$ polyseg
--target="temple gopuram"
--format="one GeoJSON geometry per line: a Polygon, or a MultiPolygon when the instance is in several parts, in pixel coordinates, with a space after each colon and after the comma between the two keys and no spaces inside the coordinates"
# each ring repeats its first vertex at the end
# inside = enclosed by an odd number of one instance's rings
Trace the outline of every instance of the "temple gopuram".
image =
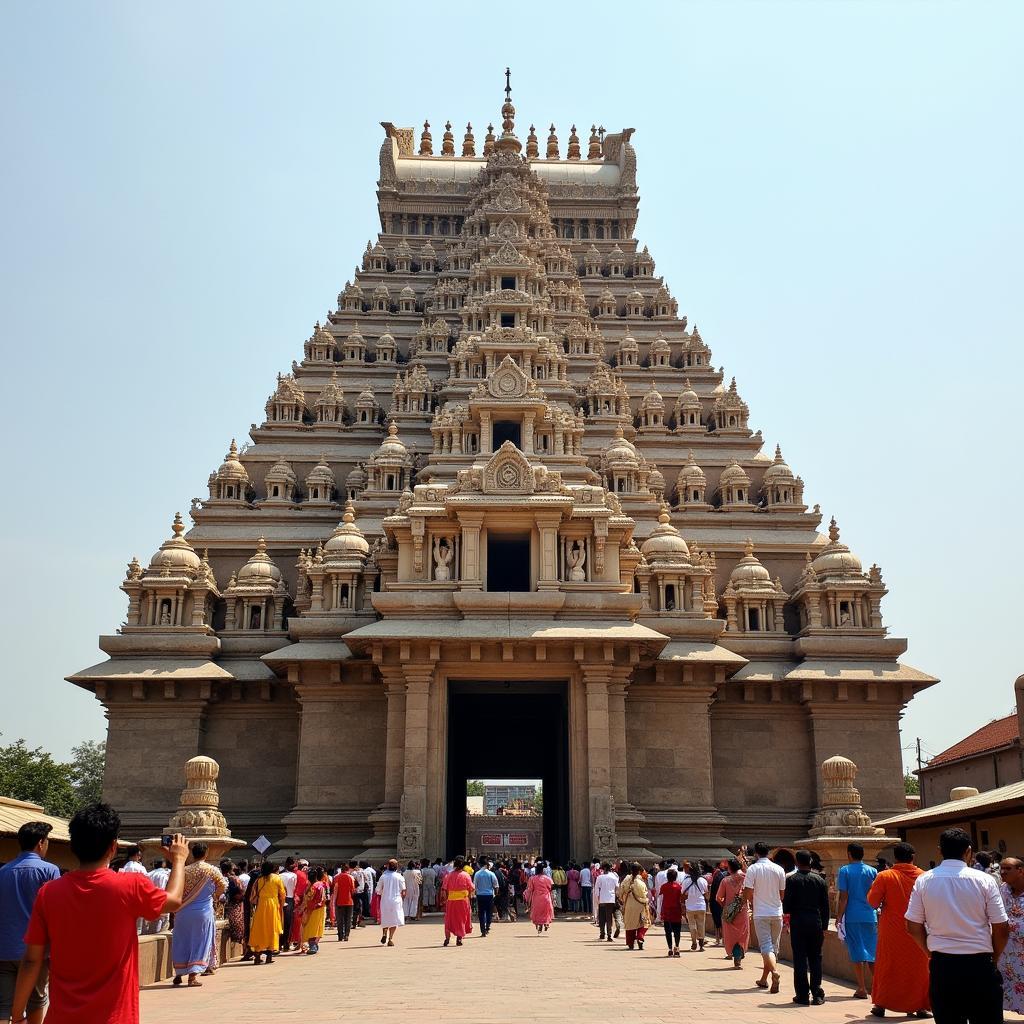
{"type": "Polygon", "coordinates": [[[633,130],[570,132],[564,149],[554,124],[543,141],[531,124],[523,145],[508,85],[499,131],[456,139],[449,121],[437,149],[428,122],[420,133],[385,122],[377,192],[380,232],[287,373],[279,374],[248,444],[230,444],[207,489],[147,563],[132,559],[121,587],[129,599],[125,623],[99,643],[108,660],[68,677],[97,696],[109,719],[105,793],[134,835],[157,835],[178,802],[181,761],[203,754],[220,762],[220,801],[237,837],[269,836],[277,847],[319,858],[451,856],[465,846],[467,778],[508,777],[543,780],[543,852],[554,859],[596,855],[716,855],[739,841],[787,843],[806,835],[823,801],[817,766],[836,754],[857,762],[864,811],[881,819],[905,809],[899,721],[909,699],[936,679],[899,662],[907,641],[887,635],[880,606],[887,591],[878,565],[867,567],[805,501],[805,483],[751,423],[737,379],[714,364],[711,342],[689,323],[636,233],[639,200],[633,130]]]}

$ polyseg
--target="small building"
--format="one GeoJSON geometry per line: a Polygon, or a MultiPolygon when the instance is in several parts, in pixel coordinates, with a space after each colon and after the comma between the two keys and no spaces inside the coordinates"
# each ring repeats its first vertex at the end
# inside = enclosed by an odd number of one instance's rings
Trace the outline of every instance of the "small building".
{"type": "Polygon", "coordinates": [[[920,779],[921,805],[926,808],[946,801],[951,790],[957,787],[970,787],[983,792],[1006,786],[1024,780],[1024,762],[1021,744],[1019,719],[1017,711],[980,728],[937,755],[916,772],[920,779]]]}
{"type": "Polygon", "coordinates": [[[997,850],[1006,855],[1024,856],[1024,781],[1017,782],[981,793],[973,787],[954,788],[947,801],[875,822],[888,832],[896,832],[916,848],[918,865],[925,868],[930,861],[939,861],[938,840],[941,831],[958,826],[970,833],[974,850],[997,850]]]}
{"type": "Polygon", "coordinates": [[[67,819],[46,814],[42,806],[33,803],[0,796],[0,864],[9,863],[21,853],[17,838],[18,832],[22,825],[32,821],[41,821],[52,825],[47,859],[61,868],[70,869],[77,868],[78,862],[71,850],[67,819]]]}

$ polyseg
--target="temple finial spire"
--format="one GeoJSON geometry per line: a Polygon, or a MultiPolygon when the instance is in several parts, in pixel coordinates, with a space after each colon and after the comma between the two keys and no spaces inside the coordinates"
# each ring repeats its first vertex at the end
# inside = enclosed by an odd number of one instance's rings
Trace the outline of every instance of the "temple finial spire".
{"type": "Polygon", "coordinates": [[[521,144],[515,134],[514,128],[515,108],[511,100],[510,69],[506,67],[506,98],[502,108],[502,125],[503,131],[501,137],[497,140],[495,148],[501,152],[518,153],[522,149],[521,144]]]}

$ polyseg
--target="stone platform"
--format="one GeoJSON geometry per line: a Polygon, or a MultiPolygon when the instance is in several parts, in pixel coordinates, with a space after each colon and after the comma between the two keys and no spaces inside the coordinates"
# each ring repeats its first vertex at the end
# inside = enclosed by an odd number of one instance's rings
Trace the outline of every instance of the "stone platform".
{"type": "MultiPolygon", "coordinates": [[[[662,932],[652,929],[644,952],[628,952],[621,939],[613,944],[598,943],[596,930],[586,921],[558,921],[540,938],[528,921],[495,925],[487,940],[472,934],[462,947],[441,948],[443,935],[439,919],[433,916],[399,930],[396,948],[380,947],[378,928],[357,929],[348,944],[338,943],[333,932],[327,932],[318,957],[287,954],[268,967],[237,962],[226,964],[197,991],[171,988],[169,981],[145,988],[141,994],[141,1019],[148,1024],[178,1024],[185,1019],[230,1020],[234,1024],[262,1024],[269,1020],[294,1020],[309,1024],[345,1021],[371,1021],[375,1024],[487,1024],[557,1022],[675,1024],[682,1020],[699,1020],[704,1024],[778,1024],[782,1010],[788,1019],[813,1019],[814,1024],[842,1024],[870,1020],[867,1002],[852,999],[853,985],[826,979],[826,1005],[804,1009],[792,1006],[792,970],[783,967],[783,990],[775,997],[753,987],[761,957],[752,951],[742,971],[734,971],[713,947],[703,954],[684,952],[679,959],[668,959],[662,932]]],[[[1024,1020],[1008,1013],[1007,1020],[1024,1020]]]]}

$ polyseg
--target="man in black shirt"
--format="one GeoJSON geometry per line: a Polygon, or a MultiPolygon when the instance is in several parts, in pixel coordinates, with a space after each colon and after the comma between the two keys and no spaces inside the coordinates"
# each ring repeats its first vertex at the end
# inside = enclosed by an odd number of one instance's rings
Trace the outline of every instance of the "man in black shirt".
{"type": "Polygon", "coordinates": [[[821,1005],[825,1001],[822,986],[822,949],[824,932],[828,925],[830,914],[828,888],[824,879],[811,869],[812,857],[807,850],[799,850],[796,854],[797,871],[788,877],[783,900],[783,912],[790,915],[790,926],[793,954],[795,995],[792,1001],[800,1005],[821,1005]]]}

